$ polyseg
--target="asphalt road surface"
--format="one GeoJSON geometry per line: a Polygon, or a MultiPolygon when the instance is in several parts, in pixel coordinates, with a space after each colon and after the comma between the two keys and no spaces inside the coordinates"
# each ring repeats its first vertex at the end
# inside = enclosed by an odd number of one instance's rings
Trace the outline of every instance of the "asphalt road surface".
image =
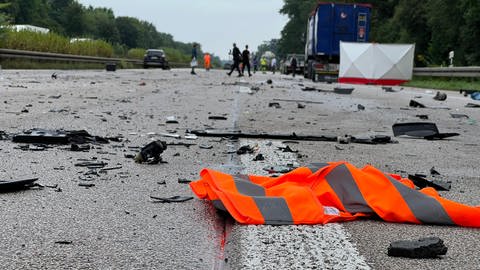
{"type": "Polygon", "coordinates": [[[405,174],[419,173],[428,174],[433,166],[441,175],[435,178],[452,181],[452,189],[440,195],[470,205],[480,205],[480,182],[478,165],[480,108],[464,108],[472,99],[450,91],[446,101],[434,101],[435,90],[393,87],[399,92],[387,92],[378,86],[357,86],[351,95],[340,95],[330,92],[336,85],[311,82],[278,74],[256,74],[251,77],[228,77],[224,71],[198,71],[196,76],[189,75],[189,70],[57,71],[2,70],[0,74],[0,131],[13,135],[34,128],[74,130],[85,130],[96,136],[122,138],[107,144],[91,144],[91,149],[81,152],[70,151],[70,146],[26,147],[6,138],[0,141],[0,180],[14,180],[36,177],[38,183],[49,187],[0,193],[0,269],[480,269],[480,235],[478,229],[389,223],[376,220],[365,220],[321,226],[241,226],[215,210],[210,203],[196,199],[179,203],[159,203],[150,197],[194,196],[184,180],[196,180],[202,168],[207,167],[224,171],[268,175],[264,167],[289,164],[300,165],[315,162],[346,160],[357,166],[371,164],[386,172],[405,174]],[[272,140],[210,138],[184,139],[186,129],[237,129],[248,132],[288,133],[337,136],[375,134],[392,135],[392,124],[399,122],[419,122],[418,114],[429,115],[429,121],[437,123],[441,132],[458,132],[460,136],[438,141],[398,138],[398,144],[374,145],[303,141],[295,143],[272,140]],[[387,257],[387,249],[390,241],[414,239],[435,235],[443,239],[449,250],[442,259],[410,259],[387,257]],[[162,155],[163,163],[152,165],[135,163],[130,156],[137,154],[140,148],[155,139],[165,140],[170,145],[162,155]],[[86,161],[103,161],[110,170],[91,170],[74,164],[86,161]],[[256,153],[238,156],[234,151],[245,144],[254,146],[256,153]],[[407,105],[412,98],[431,108],[412,108],[407,105]],[[283,153],[277,148],[287,145],[299,153],[283,153]],[[263,161],[251,161],[258,152],[267,158],[263,161]],[[306,85],[327,91],[302,91],[306,85]],[[452,118],[451,113],[466,114],[470,118],[452,118]],[[180,135],[180,139],[161,136],[173,132],[180,135]],[[208,116],[223,116],[227,120],[212,120],[208,116]],[[167,117],[174,116],[178,123],[167,123],[167,117]],[[280,106],[269,107],[270,102],[278,102],[280,106]],[[50,78],[53,72],[57,73],[57,79],[50,78]]]}

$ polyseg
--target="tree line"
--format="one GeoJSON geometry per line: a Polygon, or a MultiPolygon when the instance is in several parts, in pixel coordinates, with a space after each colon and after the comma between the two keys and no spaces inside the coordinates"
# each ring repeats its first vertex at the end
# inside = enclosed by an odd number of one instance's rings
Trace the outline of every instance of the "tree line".
{"type": "MultiPolygon", "coordinates": [[[[416,43],[415,62],[417,66],[436,66],[448,64],[448,55],[451,50],[455,52],[454,64],[458,66],[471,66],[480,65],[480,50],[478,50],[480,42],[480,0],[426,0],[422,1],[414,0],[360,0],[350,1],[346,0],[336,2],[347,3],[367,3],[372,5],[372,12],[370,41],[381,43],[416,43]]],[[[314,0],[285,0],[280,13],[288,16],[289,20],[281,32],[281,37],[278,41],[277,47],[279,55],[285,55],[289,53],[304,53],[305,43],[305,34],[309,15],[320,1],[314,0]]]]}
{"type": "Polygon", "coordinates": [[[172,48],[181,52],[186,55],[190,55],[193,43],[186,43],[175,41],[173,36],[167,33],[159,32],[152,23],[135,18],[124,16],[116,17],[112,9],[106,8],[97,8],[90,6],[86,7],[75,0],[0,0],[0,22],[5,21],[11,24],[28,24],[46,28],[55,33],[72,38],[87,38],[103,40],[113,45],[116,50],[116,55],[126,55],[126,51],[133,48],[172,48]]]}

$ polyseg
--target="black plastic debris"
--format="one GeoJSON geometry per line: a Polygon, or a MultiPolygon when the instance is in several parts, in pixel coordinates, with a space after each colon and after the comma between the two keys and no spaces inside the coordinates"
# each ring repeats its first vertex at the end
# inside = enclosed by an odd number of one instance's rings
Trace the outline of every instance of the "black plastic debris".
{"type": "Polygon", "coordinates": [[[12,141],[16,143],[29,143],[52,144],[67,144],[71,143],[75,144],[96,143],[106,144],[110,141],[106,138],[90,135],[87,131],[83,130],[49,130],[36,128],[29,130],[25,131],[21,134],[17,134],[12,136],[12,141]]]}
{"type": "Polygon", "coordinates": [[[246,153],[251,154],[255,151],[254,150],[250,145],[245,145],[243,146],[242,146],[235,152],[239,155],[248,154],[246,153]]]}
{"type": "Polygon", "coordinates": [[[88,145],[71,144],[70,149],[70,151],[79,152],[88,152],[90,149],[90,145],[86,144],[88,145]]]}
{"type": "MultiPolygon", "coordinates": [[[[200,137],[210,137],[233,138],[244,138],[267,139],[303,141],[322,141],[337,142],[338,137],[334,135],[299,135],[294,132],[290,134],[281,134],[259,133],[249,133],[238,131],[227,131],[205,130],[188,130],[188,132],[198,135],[200,137]]],[[[351,142],[360,143],[368,143],[373,144],[380,143],[397,143],[388,136],[384,135],[372,135],[374,136],[362,137],[357,137],[351,142]]]]}
{"type": "Polygon", "coordinates": [[[298,103],[297,104],[297,108],[302,109],[304,109],[306,106],[304,104],[298,103]]]}
{"type": "Polygon", "coordinates": [[[116,71],[116,63],[107,63],[105,67],[106,69],[106,71],[112,72],[116,71]]]}
{"type": "Polygon", "coordinates": [[[470,108],[480,108],[480,104],[471,103],[467,103],[465,106],[465,107],[470,108]]]}
{"type": "Polygon", "coordinates": [[[271,174],[274,173],[287,173],[297,168],[298,167],[287,165],[285,166],[271,166],[263,168],[263,170],[264,170],[271,174]]]}
{"type": "Polygon", "coordinates": [[[95,184],[87,182],[81,182],[83,183],[79,183],[78,186],[84,187],[87,188],[94,187],[95,185],[95,184]]]}
{"type": "Polygon", "coordinates": [[[421,138],[429,140],[442,139],[455,136],[461,135],[457,133],[440,133],[436,125],[436,124],[428,122],[412,122],[410,123],[397,123],[392,126],[393,132],[395,137],[400,136],[407,136],[417,138],[421,138]]]}
{"type": "Polygon", "coordinates": [[[437,91],[436,95],[432,98],[435,100],[440,101],[445,101],[447,99],[447,95],[444,93],[439,92],[441,91],[437,91]]]}
{"type": "Polygon", "coordinates": [[[275,101],[292,102],[301,103],[319,104],[324,104],[324,102],[320,101],[303,100],[297,99],[285,99],[276,98],[272,99],[275,101]]]}
{"type": "Polygon", "coordinates": [[[363,105],[359,104],[358,103],[357,108],[360,112],[361,111],[365,110],[365,107],[363,105]]]}
{"type": "Polygon", "coordinates": [[[415,116],[423,120],[428,120],[429,118],[429,116],[427,115],[421,114],[419,114],[415,116]]]}
{"type": "Polygon", "coordinates": [[[185,178],[178,178],[178,183],[183,184],[187,184],[191,183],[191,180],[189,180],[185,178]]]}
{"type": "Polygon", "coordinates": [[[298,150],[292,150],[288,145],[284,147],[278,147],[279,150],[282,150],[282,152],[294,153],[298,153],[298,150]]]}
{"type": "Polygon", "coordinates": [[[64,240],[60,241],[55,241],[55,244],[68,245],[72,244],[74,242],[71,241],[67,241],[64,240]]]}
{"type": "Polygon", "coordinates": [[[154,141],[148,144],[141,149],[140,153],[137,154],[135,158],[135,162],[140,163],[156,164],[162,161],[162,158],[160,157],[161,153],[167,149],[167,145],[166,142],[158,140],[159,141],[154,141]]]}
{"type": "Polygon", "coordinates": [[[69,144],[69,138],[65,132],[48,130],[42,129],[33,129],[24,132],[23,134],[17,134],[12,137],[12,141],[16,143],[35,143],[56,144],[69,144]]]}
{"type": "Polygon", "coordinates": [[[214,147],[212,145],[200,144],[199,147],[201,149],[211,149],[214,147]]]}
{"type": "Polygon", "coordinates": [[[430,173],[432,176],[439,175],[441,174],[436,170],[435,171],[435,167],[433,167],[430,169],[430,173]]]}
{"type": "Polygon", "coordinates": [[[76,163],[75,162],[74,166],[79,167],[86,167],[90,169],[102,168],[109,164],[108,163],[101,161],[84,161],[76,163]]]}
{"type": "Polygon", "coordinates": [[[356,136],[349,136],[350,138],[350,142],[354,143],[365,144],[380,144],[397,143],[397,141],[393,140],[390,136],[386,135],[376,134],[376,135],[356,136]]]}
{"type": "Polygon", "coordinates": [[[418,108],[425,108],[427,107],[423,104],[414,100],[410,100],[409,106],[411,107],[418,108]]]}
{"type": "Polygon", "coordinates": [[[451,188],[451,182],[446,182],[435,180],[430,180],[426,179],[423,175],[417,174],[413,175],[408,175],[408,179],[412,180],[412,181],[415,185],[416,186],[420,188],[431,187],[438,191],[449,191],[451,188]]]}
{"type": "Polygon", "coordinates": [[[438,258],[438,256],[446,254],[448,249],[444,244],[443,240],[437,237],[429,237],[427,238],[421,238],[417,240],[404,240],[396,241],[392,242],[388,248],[388,256],[398,257],[417,258],[438,258]]]}
{"type": "Polygon", "coordinates": [[[166,118],[166,123],[169,124],[177,124],[179,123],[175,116],[169,116],[167,117],[166,118]]]}
{"type": "Polygon", "coordinates": [[[193,197],[185,196],[180,196],[176,195],[178,196],[166,197],[164,197],[150,196],[150,198],[154,199],[156,203],[164,203],[181,202],[185,202],[193,199],[193,197]]]}
{"type": "Polygon", "coordinates": [[[227,120],[228,118],[224,116],[209,116],[208,119],[213,120],[227,120]]]}
{"type": "Polygon", "coordinates": [[[264,158],[263,154],[260,153],[258,154],[254,157],[252,161],[261,161],[265,160],[265,156],[264,158]]]}
{"type": "Polygon", "coordinates": [[[277,102],[270,102],[268,105],[268,107],[273,107],[277,109],[281,108],[281,105],[277,102]]]}
{"type": "Polygon", "coordinates": [[[58,77],[57,73],[54,72],[51,76],[52,79],[57,79],[57,75],[58,77]]]}
{"type": "Polygon", "coordinates": [[[469,119],[469,116],[465,114],[460,114],[450,113],[451,117],[453,118],[460,119],[464,118],[465,119],[469,119]]]}
{"type": "Polygon", "coordinates": [[[0,193],[5,192],[9,192],[27,189],[35,186],[37,184],[33,183],[39,179],[37,178],[32,178],[28,179],[24,179],[20,180],[8,181],[0,180],[0,193]]]}
{"type": "Polygon", "coordinates": [[[354,88],[347,88],[335,87],[333,92],[337,94],[342,94],[349,95],[353,92],[354,88]]]}
{"type": "Polygon", "coordinates": [[[267,82],[267,84],[272,84],[274,82],[270,79],[268,79],[267,82]]]}

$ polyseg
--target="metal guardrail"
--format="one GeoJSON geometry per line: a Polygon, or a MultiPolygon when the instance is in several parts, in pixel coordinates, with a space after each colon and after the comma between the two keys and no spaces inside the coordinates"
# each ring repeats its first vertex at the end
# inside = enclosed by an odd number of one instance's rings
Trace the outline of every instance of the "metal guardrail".
{"type": "MultiPolygon", "coordinates": [[[[85,56],[66,54],[52,53],[44,52],[28,51],[20,50],[4,49],[0,49],[0,58],[20,58],[41,60],[60,61],[80,62],[89,63],[109,64],[113,63],[118,64],[121,62],[128,63],[135,65],[143,65],[143,61],[138,59],[114,58],[99,57],[85,56]]],[[[188,67],[189,65],[185,63],[173,63],[169,62],[171,67],[188,67]]]]}
{"type": "Polygon", "coordinates": [[[444,77],[480,77],[480,67],[440,67],[436,68],[413,68],[413,76],[421,76],[444,77]]]}

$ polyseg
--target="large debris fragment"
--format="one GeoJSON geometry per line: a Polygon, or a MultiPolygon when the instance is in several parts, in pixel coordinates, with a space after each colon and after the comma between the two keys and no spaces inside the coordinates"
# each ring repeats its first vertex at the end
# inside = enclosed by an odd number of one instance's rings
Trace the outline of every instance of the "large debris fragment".
{"type": "MultiPolygon", "coordinates": [[[[200,137],[218,137],[222,138],[226,137],[235,138],[244,138],[267,139],[289,140],[304,141],[324,141],[337,142],[339,137],[334,135],[299,135],[295,133],[287,134],[254,133],[250,133],[238,131],[224,131],[202,130],[188,130],[188,132],[198,135],[200,137]]],[[[398,143],[394,140],[392,140],[390,136],[383,135],[379,135],[361,136],[357,137],[348,135],[345,135],[351,138],[349,142],[356,143],[373,144],[398,143]]]]}
{"type": "Polygon", "coordinates": [[[148,144],[141,149],[140,153],[137,154],[135,158],[135,162],[140,163],[156,164],[162,161],[161,154],[165,150],[167,149],[167,145],[165,141],[163,141],[157,140],[159,141],[154,141],[148,144]]]}
{"type": "Polygon", "coordinates": [[[408,179],[412,180],[415,185],[416,186],[420,188],[431,187],[438,191],[449,191],[451,188],[451,182],[444,182],[436,180],[429,180],[419,175],[408,175],[408,179]]]}
{"type": "Polygon", "coordinates": [[[13,135],[12,141],[16,143],[26,143],[49,144],[71,144],[99,143],[104,144],[109,143],[109,139],[98,136],[91,135],[87,131],[83,130],[50,130],[38,128],[33,128],[35,129],[27,130],[20,134],[13,135]]]}
{"type": "Polygon", "coordinates": [[[461,135],[457,133],[440,133],[436,125],[436,124],[428,122],[411,122],[409,123],[397,123],[392,126],[394,136],[407,136],[417,138],[421,138],[429,140],[441,139],[461,135]]]}
{"type": "Polygon", "coordinates": [[[24,179],[20,180],[8,181],[0,180],[0,193],[3,192],[9,192],[21,190],[30,188],[31,187],[35,186],[34,182],[38,180],[38,178],[31,178],[29,179],[24,179]]]}
{"type": "Polygon", "coordinates": [[[409,241],[407,240],[403,240],[392,242],[388,248],[388,256],[398,257],[417,258],[436,258],[441,255],[445,255],[448,249],[440,238],[436,237],[429,237],[427,238],[423,238],[416,240],[409,241]]]}

